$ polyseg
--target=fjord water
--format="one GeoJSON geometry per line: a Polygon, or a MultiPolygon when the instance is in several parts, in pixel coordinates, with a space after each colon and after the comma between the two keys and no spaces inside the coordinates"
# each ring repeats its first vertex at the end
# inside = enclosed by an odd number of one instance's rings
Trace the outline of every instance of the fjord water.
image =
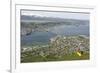
{"type": "Polygon", "coordinates": [[[78,35],[82,35],[89,36],[89,24],[83,25],[68,25],[62,24],[64,25],[58,25],[57,27],[57,25],[53,27],[48,28],[49,31],[35,31],[34,33],[34,31],[29,35],[25,36],[27,35],[21,36],[21,44],[24,45],[30,45],[38,43],[39,45],[39,43],[44,44],[48,44],[51,38],[58,35],[71,36],[72,36],[76,35],[74,36],[78,35]]]}

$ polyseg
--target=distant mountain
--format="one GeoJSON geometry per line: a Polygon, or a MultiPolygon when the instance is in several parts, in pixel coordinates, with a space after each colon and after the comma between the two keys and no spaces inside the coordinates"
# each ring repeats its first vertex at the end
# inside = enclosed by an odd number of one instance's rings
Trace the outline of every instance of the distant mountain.
{"type": "Polygon", "coordinates": [[[88,20],[84,20],[72,19],[59,18],[49,17],[44,17],[33,15],[35,16],[25,15],[21,15],[21,21],[23,21],[28,20],[26,21],[31,20],[29,21],[33,20],[34,22],[34,20],[43,21],[50,21],[63,22],[74,22],[79,21],[77,22],[84,21],[88,22],[88,20]]]}
{"type": "Polygon", "coordinates": [[[21,16],[21,20],[37,20],[50,21],[58,21],[58,20],[62,21],[63,20],[64,21],[66,19],[57,18],[47,17],[35,16],[22,15],[21,16]]]}

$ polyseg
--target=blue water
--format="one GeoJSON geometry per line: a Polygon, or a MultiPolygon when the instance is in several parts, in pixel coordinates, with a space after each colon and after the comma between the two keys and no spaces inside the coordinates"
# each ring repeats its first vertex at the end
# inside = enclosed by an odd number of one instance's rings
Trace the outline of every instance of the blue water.
{"type": "Polygon", "coordinates": [[[61,35],[69,35],[67,36],[74,35],[84,35],[89,36],[89,25],[59,25],[61,26],[56,26],[50,29],[51,32],[61,35]]]}
{"type": "Polygon", "coordinates": [[[22,36],[21,39],[21,44],[24,45],[31,45],[35,43],[35,44],[38,43],[45,44],[49,43],[50,40],[49,39],[57,35],[51,32],[42,32],[36,31],[38,32],[32,32],[31,35],[26,36],[22,36]]]}
{"type": "Polygon", "coordinates": [[[50,39],[51,38],[57,35],[63,35],[67,36],[74,35],[84,35],[89,36],[89,25],[58,25],[60,26],[51,27],[49,28],[49,32],[43,31],[37,31],[33,32],[29,35],[25,36],[21,36],[21,44],[24,45],[31,45],[35,43],[43,43],[41,44],[46,43],[44,44],[48,43],[49,43],[50,39]]]}

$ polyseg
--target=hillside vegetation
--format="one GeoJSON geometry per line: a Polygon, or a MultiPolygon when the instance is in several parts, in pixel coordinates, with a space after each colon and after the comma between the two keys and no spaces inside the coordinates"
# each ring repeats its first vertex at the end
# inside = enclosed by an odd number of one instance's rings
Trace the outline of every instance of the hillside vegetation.
{"type": "Polygon", "coordinates": [[[79,35],[81,36],[61,36],[57,35],[59,36],[54,37],[49,40],[50,42],[51,43],[47,45],[43,45],[27,46],[22,46],[21,49],[21,62],[37,62],[52,61],[57,61],[72,60],[85,60],[89,59],[89,38],[85,36],[79,35]],[[82,56],[78,56],[76,52],[77,52],[77,48],[80,48],[80,52],[82,52],[82,56]]]}

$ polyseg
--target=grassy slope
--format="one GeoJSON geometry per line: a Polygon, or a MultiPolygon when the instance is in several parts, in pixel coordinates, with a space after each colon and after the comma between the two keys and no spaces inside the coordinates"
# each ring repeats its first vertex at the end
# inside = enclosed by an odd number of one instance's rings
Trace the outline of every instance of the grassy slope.
{"type": "Polygon", "coordinates": [[[23,63],[32,62],[40,62],[53,61],[66,61],[71,60],[69,61],[74,60],[89,60],[89,54],[84,54],[81,56],[79,56],[75,53],[71,54],[73,55],[65,55],[59,58],[55,57],[56,56],[51,55],[44,57],[40,56],[36,56],[28,55],[22,59],[24,60],[20,61],[23,63]]]}

